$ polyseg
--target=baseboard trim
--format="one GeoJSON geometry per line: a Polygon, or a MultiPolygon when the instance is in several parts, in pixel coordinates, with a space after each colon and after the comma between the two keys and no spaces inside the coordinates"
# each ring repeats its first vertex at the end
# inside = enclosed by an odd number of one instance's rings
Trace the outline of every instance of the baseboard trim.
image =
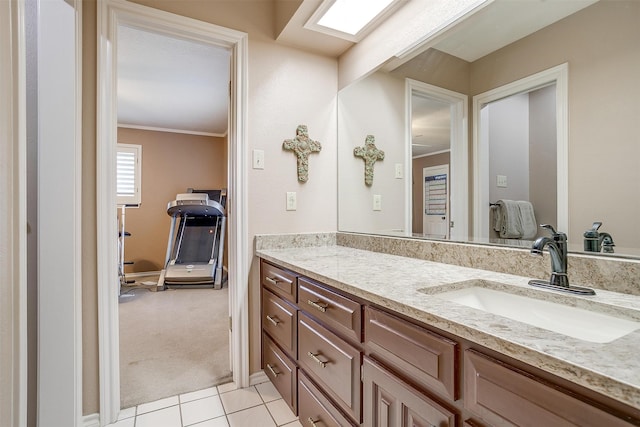
{"type": "Polygon", "coordinates": [[[156,275],[160,275],[161,272],[159,271],[151,271],[147,272],[140,272],[130,273],[126,273],[125,276],[129,278],[133,278],[149,276],[156,275]]]}
{"type": "Polygon", "coordinates": [[[265,372],[261,370],[250,375],[249,380],[249,382],[251,386],[269,381],[270,381],[269,377],[267,376],[265,372]]]}
{"type": "Polygon", "coordinates": [[[82,419],[81,426],[84,427],[100,427],[100,415],[97,413],[93,413],[95,414],[84,415],[82,419]]]}

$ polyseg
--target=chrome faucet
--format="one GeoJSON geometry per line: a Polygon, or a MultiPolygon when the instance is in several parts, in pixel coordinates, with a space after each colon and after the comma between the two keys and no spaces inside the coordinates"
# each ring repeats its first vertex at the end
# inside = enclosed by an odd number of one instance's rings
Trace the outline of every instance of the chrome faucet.
{"type": "Polygon", "coordinates": [[[567,237],[565,233],[557,232],[550,224],[544,224],[540,226],[551,232],[551,237],[543,236],[535,240],[530,251],[534,255],[542,256],[544,248],[547,247],[551,258],[551,267],[552,271],[549,281],[537,280],[530,280],[529,285],[586,295],[594,295],[595,293],[592,289],[575,286],[570,286],[567,271],[567,261],[568,257],[567,250],[567,237]]]}

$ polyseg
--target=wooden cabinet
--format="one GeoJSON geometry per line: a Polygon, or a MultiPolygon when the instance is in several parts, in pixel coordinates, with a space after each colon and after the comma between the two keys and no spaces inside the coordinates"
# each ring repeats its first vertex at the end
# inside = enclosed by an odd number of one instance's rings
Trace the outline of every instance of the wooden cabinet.
{"type": "Polygon", "coordinates": [[[466,350],[464,356],[465,381],[464,392],[464,403],[465,407],[492,425],[501,426],[602,426],[613,427],[631,425],[621,419],[599,408],[592,402],[587,402],[576,395],[544,381],[514,367],[473,350],[466,350]]]}
{"type": "Polygon", "coordinates": [[[301,424],[311,427],[338,427],[355,426],[354,422],[343,415],[323,393],[304,374],[300,374],[298,382],[299,418],[301,424]]]}
{"type": "Polygon", "coordinates": [[[363,391],[364,411],[363,418],[365,427],[427,427],[431,426],[446,427],[455,427],[457,414],[431,399],[422,392],[403,381],[371,359],[365,357],[363,363],[363,391]]]}
{"type": "Polygon", "coordinates": [[[261,282],[263,286],[280,297],[293,303],[296,303],[297,299],[297,275],[289,271],[269,263],[262,261],[261,264],[261,282]]]}
{"type": "Polygon", "coordinates": [[[318,383],[322,385],[326,393],[334,399],[338,405],[359,423],[361,416],[361,398],[360,373],[361,355],[360,351],[301,312],[298,321],[298,364],[306,373],[318,383]]]}
{"type": "Polygon", "coordinates": [[[297,311],[295,307],[269,291],[263,288],[262,297],[262,320],[263,330],[269,334],[292,358],[296,358],[297,346],[296,348],[297,335],[296,331],[297,325],[297,311]]]}
{"type": "Polygon", "coordinates": [[[416,383],[426,388],[440,393],[453,400],[458,400],[457,371],[458,343],[375,308],[368,306],[365,310],[365,348],[366,354],[380,360],[416,383]]]}
{"type": "Polygon", "coordinates": [[[640,409],[627,406],[538,369],[484,348],[431,326],[408,320],[385,309],[360,301],[355,297],[262,260],[261,267],[263,347],[262,362],[264,370],[289,405],[300,418],[301,424],[311,427],[354,426],[362,425],[366,427],[439,426],[487,427],[492,426],[640,426],[640,409]]]}
{"type": "Polygon", "coordinates": [[[271,340],[267,334],[263,334],[263,353],[262,358],[264,371],[291,409],[296,413],[297,409],[297,368],[294,362],[271,340]]]}
{"type": "Polygon", "coordinates": [[[362,304],[336,293],[308,279],[301,277],[298,282],[298,301],[301,308],[327,326],[327,327],[336,331],[354,342],[360,343],[362,338],[362,304]]]}

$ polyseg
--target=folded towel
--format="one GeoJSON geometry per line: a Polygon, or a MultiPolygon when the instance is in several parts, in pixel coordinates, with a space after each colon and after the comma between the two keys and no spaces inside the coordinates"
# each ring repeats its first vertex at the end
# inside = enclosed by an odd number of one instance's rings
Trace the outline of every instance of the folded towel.
{"type": "Polygon", "coordinates": [[[494,230],[498,232],[501,238],[510,239],[532,239],[537,233],[537,225],[532,204],[527,201],[516,201],[503,199],[496,202],[497,206],[493,209],[494,225],[494,230]]]}
{"type": "Polygon", "coordinates": [[[522,239],[526,239],[528,240],[532,239],[537,235],[538,227],[535,217],[533,207],[531,203],[527,201],[517,201],[520,213],[520,218],[522,233],[522,239]]]}
{"type": "Polygon", "coordinates": [[[498,200],[497,202],[499,233],[501,238],[521,238],[523,234],[520,218],[520,209],[518,204],[516,201],[508,200],[498,200]]]}

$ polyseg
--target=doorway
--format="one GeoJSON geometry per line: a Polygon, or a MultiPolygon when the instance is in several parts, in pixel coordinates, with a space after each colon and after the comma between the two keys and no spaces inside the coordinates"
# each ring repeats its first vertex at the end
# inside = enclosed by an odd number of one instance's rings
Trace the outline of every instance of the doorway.
{"type": "MultiPolygon", "coordinates": [[[[166,253],[174,248],[167,236],[173,224],[166,205],[191,189],[227,193],[227,136],[228,132],[230,49],[158,33],[139,27],[119,25],[117,29],[117,152],[117,185],[120,291],[119,295],[120,381],[121,407],[127,408],[231,381],[229,337],[229,288],[220,276],[228,264],[224,252],[224,237],[219,243],[206,237],[224,235],[224,229],[210,227],[211,217],[199,217],[204,227],[188,227],[180,241],[187,250],[193,241],[202,249],[184,253],[189,262],[200,262],[193,256],[208,256],[220,248],[221,259],[214,257],[215,268],[221,271],[215,278],[218,283],[185,283],[165,289],[158,284],[161,273],[167,266],[166,253]]],[[[226,198],[214,201],[225,204],[226,198]]],[[[189,218],[189,225],[198,218],[189,218]]]]}
{"type": "MultiPolygon", "coordinates": [[[[425,236],[425,217],[428,222],[437,217],[432,215],[425,215],[425,183],[423,173],[424,168],[440,165],[447,165],[446,180],[447,197],[445,201],[446,215],[437,215],[438,229],[437,235],[442,238],[459,240],[468,238],[468,148],[467,127],[468,119],[467,96],[462,94],[411,79],[406,79],[407,121],[408,158],[407,163],[410,167],[412,179],[407,181],[407,201],[411,205],[407,210],[409,216],[407,220],[408,227],[414,235],[425,236]]],[[[437,183],[441,186],[443,180],[438,178],[437,183]]],[[[426,186],[436,185],[436,181],[426,186]]]]}
{"type": "Polygon", "coordinates": [[[116,263],[116,222],[114,218],[115,194],[115,142],[117,138],[116,60],[117,44],[117,29],[119,25],[144,29],[161,34],[227,48],[231,51],[231,81],[228,136],[229,146],[227,169],[228,197],[228,211],[235,212],[228,219],[228,275],[230,319],[234,327],[230,332],[231,360],[234,384],[240,388],[249,384],[248,365],[248,291],[248,266],[246,204],[246,88],[247,34],[139,5],[117,0],[106,0],[99,3],[98,15],[99,29],[98,72],[99,87],[98,96],[97,187],[99,339],[100,353],[100,394],[101,424],[108,424],[116,420],[120,407],[120,382],[118,318],[118,281],[116,263]]]}
{"type": "MultiPolygon", "coordinates": [[[[545,213],[538,223],[545,220],[552,221],[555,228],[559,230],[568,230],[568,71],[567,64],[563,64],[499,87],[473,97],[474,151],[474,237],[486,242],[491,236],[491,203],[497,201],[491,197],[518,198],[529,199],[529,192],[534,197],[540,193],[537,204],[545,213]],[[519,130],[526,128],[525,143],[519,155],[511,155],[508,163],[512,165],[525,158],[528,171],[530,167],[529,152],[533,153],[532,162],[538,161],[542,151],[551,151],[546,163],[550,163],[554,173],[547,173],[542,177],[526,174],[526,185],[510,180],[508,173],[491,171],[491,165],[499,155],[492,153],[489,142],[490,124],[488,117],[491,105],[500,107],[499,101],[505,105],[510,112],[519,111],[510,104],[526,104],[527,110],[519,130]],[[551,94],[551,107],[543,107],[543,113],[552,112],[551,117],[546,117],[543,122],[555,121],[555,126],[542,139],[535,135],[542,133],[537,125],[533,124],[534,129],[529,129],[529,93],[540,99],[548,98],[551,94]],[[530,148],[530,142],[536,139],[552,140],[556,144],[551,148],[544,148],[543,144],[530,148]],[[529,191],[529,181],[539,182],[551,176],[555,179],[551,182],[546,182],[537,190],[529,191]],[[506,193],[511,187],[526,187],[526,191],[515,193],[506,193]],[[548,192],[549,186],[553,186],[555,191],[548,192]]],[[[511,125],[515,119],[510,118],[511,125]]]]}

